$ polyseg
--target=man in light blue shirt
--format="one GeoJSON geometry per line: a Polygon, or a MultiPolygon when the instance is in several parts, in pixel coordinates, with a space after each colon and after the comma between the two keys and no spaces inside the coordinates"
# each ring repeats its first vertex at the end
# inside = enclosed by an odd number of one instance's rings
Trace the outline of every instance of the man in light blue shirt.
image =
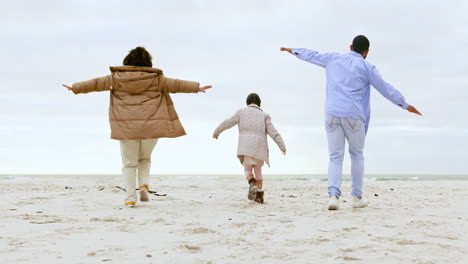
{"type": "Polygon", "coordinates": [[[352,196],[353,196],[352,206],[357,208],[366,206],[367,202],[362,200],[362,185],[364,170],[364,158],[363,153],[365,138],[369,126],[370,116],[370,89],[371,85],[392,103],[410,112],[421,115],[417,109],[407,103],[401,93],[388,83],[384,81],[375,66],[365,60],[369,51],[370,41],[363,34],[355,37],[350,47],[351,52],[345,54],[333,53],[320,53],[314,50],[302,49],[281,48],[281,51],[286,51],[294,55],[298,58],[322,67],[326,69],[326,127],[330,160],[328,171],[328,191],[330,198],[328,205],[329,211],[338,209],[338,200],[341,193],[340,189],[342,177],[342,165],[344,156],[345,140],[348,142],[351,159],[352,196]]]}

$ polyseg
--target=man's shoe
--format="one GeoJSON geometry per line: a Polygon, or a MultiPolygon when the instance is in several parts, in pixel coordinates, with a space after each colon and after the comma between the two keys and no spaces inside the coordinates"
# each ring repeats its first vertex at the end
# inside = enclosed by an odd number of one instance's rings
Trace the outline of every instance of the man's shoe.
{"type": "Polygon", "coordinates": [[[128,202],[124,204],[126,205],[125,206],[129,208],[133,208],[136,207],[136,202],[128,202]]]}
{"type": "Polygon", "coordinates": [[[139,187],[140,201],[144,202],[148,202],[149,200],[149,192],[148,187],[147,185],[143,185],[139,187]]]}
{"type": "Polygon", "coordinates": [[[257,185],[256,180],[257,179],[253,178],[249,180],[249,186],[248,199],[250,200],[254,200],[256,198],[257,192],[257,185]]]}
{"type": "Polygon", "coordinates": [[[258,191],[257,190],[256,195],[255,201],[262,204],[264,203],[264,192],[262,191],[258,191]]]}
{"type": "Polygon", "coordinates": [[[328,205],[328,210],[337,210],[338,208],[339,201],[338,196],[332,195],[329,200],[328,205]]]}
{"type": "Polygon", "coordinates": [[[368,204],[369,203],[361,198],[355,197],[353,197],[352,200],[351,206],[354,208],[359,208],[366,207],[368,204]]]}

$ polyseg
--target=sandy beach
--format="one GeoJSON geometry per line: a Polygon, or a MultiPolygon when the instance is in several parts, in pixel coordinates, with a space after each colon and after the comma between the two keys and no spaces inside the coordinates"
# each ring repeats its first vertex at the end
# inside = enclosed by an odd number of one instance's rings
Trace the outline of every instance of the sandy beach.
{"type": "Polygon", "coordinates": [[[139,203],[136,209],[122,207],[124,193],[116,185],[122,186],[121,178],[106,176],[50,177],[9,177],[0,180],[0,263],[295,263],[468,263],[468,190],[468,181],[449,180],[427,181],[398,180],[394,181],[369,181],[364,184],[366,196],[370,203],[368,208],[354,209],[350,208],[349,182],[344,182],[340,211],[329,211],[325,209],[327,198],[325,181],[265,179],[266,203],[262,205],[246,200],[246,184],[241,177],[201,178],[153,176],[151,188],[168,196],[151,196],[150,203],[139,203]]]}

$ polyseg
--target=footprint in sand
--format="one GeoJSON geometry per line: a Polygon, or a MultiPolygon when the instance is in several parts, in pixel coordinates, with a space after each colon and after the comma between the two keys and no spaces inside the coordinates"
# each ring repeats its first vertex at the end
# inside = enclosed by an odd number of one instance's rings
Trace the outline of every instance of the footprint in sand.
{"type": "Polygon", "coordinates": [[[8,244],[8,245],[13,246],[19,246],[25,243],[26,242],[16,239],[12,239],[8,244]]]}
{"type": "Polygon", "coordinates": [[[248,223],[242,222],[244,223],[232,223],[233,226],[238,227],[242,227],[252,225],[252,223],[248,223]]]}
{"type": "Polygon", "coordinates": [[[126,224],[123,225],[119,227],[120,232],[130,232],[132,229],[132,227],[126,224]]]}
{"type": "Polygon", "coordinates": [[[90,252],[86,255],[92,257],[97,256],[101,256],[108,255],[109,252],[120,252],[124,250],[123,248],[110,248],[106,249],[100,249],[93,251],[90,252]]]}
{"type": "Polygon", "coordinates": [[[458,237],[450,236],[445,236],[431,235],[427,235],[430,237],[438,238],[442,238],[450,240],[458,240],[458,237]]]}
{"type": "Polygon", "coordinates": [[[179,246],[180,248],[190,251],[192,253],[198,252],[201,251],[201,247],[197,246],[189,245],[186,244],[179,246]]]}
{"type": "Polygon", "coordinates": [[[25,201],[23,202],[19,202],[14,205],[28,205],[35,204],[33,202],[25,201]]]}
{"type": "Polygon", "coordinates": [[[32,200],[45,200],[50,199],[50,197],[33,197],[32,200]]]}
{"type": "Polygon", "coordinates": [[[339,249],[340,251],[348,253],[353,252],[359,252],[366,249],[372,248],[372,246],[359,246],[361,247],[357,247],[353,249],[354,248],[339,249]]]}
{"type": "Polygon", "coordinates": [[[349,231],[347,232],[354,230],[359,229],[356,227],[346,227],[348,228],[343,228],[344,231],[349,231]]]}
{"type": "Polygon", "coordinates": [[[454,248],[450,245],[446,244],[438,244],[439,247],[442,248],[446,249],[450,248],[454,248]]]}
{"type": "Polygon", "coordinates": [[[397,244],[400,245],[415,245],[426,244],[426,242],[418,242],[411,240],[401,240],[403,241],[398,241],[397,244]]]}
{"type": "Polygon", "coordinates": [[[343,260],[348,261],[357,261],[362,259],[359,258],[351,257],[347,256],[345,256],[344,255],[343,260]]]}
{"type": "Polygon", "coordinates": [[[87,255],[87,256],[94,257],[92,256],[102,255],[101,253],[105,252],[105,250],[101,249],[98,250],[89,252],[87,255]]]}
{"type": "Polygon", "coordinates": [[[283,223],[287,223],[294,222],[294,220],[290,218],[284,218],[280,219],[280,222],[283,223]]]}
{"type": "Polygon", "coordinates": [[[204,204],[203,202],[198,201],[194,200],[190,200],[189,203],[190,206],[200,206],[204,204]]]}
{"type": "Polygon", "coordinates": [[[35,224],[49,224],[56,223],[60,223],[63,221],[57,220],[59,221],[55,220],[46,220],[44,221],[30,221],[30,223],[35,224]]]}
{"type": "Polygon", "coordinates": [[[23,220],[30,220],[29,222],[33,224],[47,224],[56,223],[73,222],[73,220],[69,219],[58,218],[53,216],[47,215],[34,215],[24,214],[26,215],[21,215],[23,220]]]}
{"type": "Polygon", "coordinates": [[[216,232],[210,229],[206,228],[199,227],[201,228],[195,228],[190,230],[191,233],[194,234],[201,234],[214,233],[216,232]]]}
{"type": "Polygon", "coordinates": [[[90,219],[91,222],[119,222],[121,221],[117,218],[113,217],[105,217],[101,218],[95,217],[90,219]]]}
{"type": "Polygon", "coordinates": [[[152,221],[155,223],[166,223],[166,220],[163,218],[157,218],[152,221]]]}

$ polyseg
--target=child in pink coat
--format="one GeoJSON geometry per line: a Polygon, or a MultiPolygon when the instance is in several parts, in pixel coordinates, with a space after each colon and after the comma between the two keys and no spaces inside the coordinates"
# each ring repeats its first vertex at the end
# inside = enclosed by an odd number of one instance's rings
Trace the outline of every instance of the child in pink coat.
{"type": "Polygon", "coordinates": [[[286,148],[282,138],[275,128],[271,121],[271,117],[260,108],[261,100],[257,94],[251,92],[246,101],[247,107],[240,109],[230,118],[221,123],[214,132],[213,136],[216,140],[222,132],[238,124],[239,134],[239,138],[237,156],[244,167],[244,171],[249,185],[248,200],[254,200],[259,203],[264,203],[262,168],[265,162],[269,165],[269,152],[267,138],[267,134],[271,137],[282,151],[283,155],[286,153],[286,148]]]}

